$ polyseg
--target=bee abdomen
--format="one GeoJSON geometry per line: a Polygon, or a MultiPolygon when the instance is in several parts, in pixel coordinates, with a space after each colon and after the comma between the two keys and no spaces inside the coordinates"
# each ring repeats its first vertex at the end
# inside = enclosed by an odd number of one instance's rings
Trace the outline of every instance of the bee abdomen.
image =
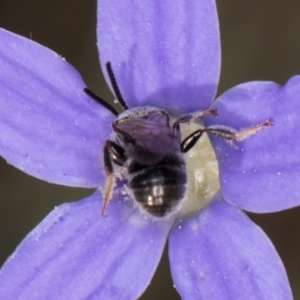
{"type": "Polygon", "coordinates": [[[184,162],[178,161],[174,164],[169,164],[169,160],[165,165],[163,162],[154,166],[145,166],[136,168],[136,167],[129,169],[129,183],[136,201],[149,213],[156,216],[163,216],[174,210],[185,196],[187,178],[185,166],[184,162]]]}
{"type": "Polygon", "coordinates": [[[179,204],[184,197],[186,188],[185,185],[176,185],[158,186],[159,185],[151,187],[140,189],[132,189],[135,198],[138,203],[149,213],[156,216],[164,216],[173,211],[179,204]]]}

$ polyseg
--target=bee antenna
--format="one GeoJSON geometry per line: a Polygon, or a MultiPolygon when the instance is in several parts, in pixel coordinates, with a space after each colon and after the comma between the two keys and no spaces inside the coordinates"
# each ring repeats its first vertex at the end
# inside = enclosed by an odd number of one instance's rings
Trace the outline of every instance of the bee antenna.
{"type": "Polygon", "coordinates": [[[110,62],[106,62],[106,66],[107,72],[113,88],[115,94],[117,99],[119,102],[123,110],[127,110],[128,108],[128,107],[123,98],[120,91],[118,86],[117,83],[115,76],[112,69],[111,64],[110,62]]]}
{"type": "Polygon", "coordinates": [[[118,116],[119,114],[117,110],[107,102],[103,99],[97,95],[87,88],[84,88],[83,91],[91,98],[104,107],[112,113],[113,115],[118,116]]]}

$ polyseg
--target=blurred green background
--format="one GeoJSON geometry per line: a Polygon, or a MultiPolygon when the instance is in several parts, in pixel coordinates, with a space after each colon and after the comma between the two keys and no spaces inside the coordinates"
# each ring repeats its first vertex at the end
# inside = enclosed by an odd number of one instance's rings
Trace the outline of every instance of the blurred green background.
{"type": "MultiPolygon", "coordinates": [[[[222,68],[220,85],[218,94],[239,83],[254,80],[271,80],[283,85],[289,77],[300,72],[300,1],[260,0],[242,1],[238,0],[224,1],[217,1],[219,14],[222,45],[222,68]]],[[[96,16],[95,9],[97,0],[29,0],[25,1],[11,0],[0,0],[0,26],[34,40],[56,51],[79,70],[88,86],[104,98],[112,101],[112,97],[103,80],[98,63],[95,32],[96,16]]],[[[15,169],[0,158],[0,259],[1,264],[24,237],[54,206],[67,201],[78,200],[93,191],[51,185],[31,177],[15,169]]],[[[300,207],[279,213],[260,215],[249,215],[268,235],[274,244],[284,263],[291,283],[295,299],[300,299],[300,207]]],[[[164,253],[164,257],[151,284],[141,299],[180,299],[173,287],[169,273],[167,257],[164,253]]]]}

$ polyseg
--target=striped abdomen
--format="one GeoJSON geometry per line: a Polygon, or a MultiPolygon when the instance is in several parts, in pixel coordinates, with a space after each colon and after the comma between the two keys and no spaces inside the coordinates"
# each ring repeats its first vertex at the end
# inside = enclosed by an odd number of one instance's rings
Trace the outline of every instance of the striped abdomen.
{"type": "Polygon", "coordinates": [[[166,156],[162,161],[155,165],[149,166],[140,164],[134,161],[130,162],[128,168],[129,184],[136,201],[149,213],[156,216],[163,216],[174,210],[174,209],[185,196],[186,186],[187,181],[186,168],[184,160],[180,153],[176,152],[166,156]]]}

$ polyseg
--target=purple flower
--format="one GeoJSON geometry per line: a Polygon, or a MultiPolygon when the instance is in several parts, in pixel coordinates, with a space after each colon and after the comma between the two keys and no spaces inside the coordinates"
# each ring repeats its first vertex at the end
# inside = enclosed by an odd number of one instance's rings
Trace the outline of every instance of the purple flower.
{"type": "MultiPolygon", "coordinates": [[[[241,209],[261,213],[278,211],[296,206],[300,201],[299,123],[299,108],[300,77],[292,77],[284,87],[271,82],[252,82],[239,85],[226,92],[211,105],[217,86],[220,63],[219,33],[215,4],[213,0],[191,1],[178,0],[154,1],[131,1],[102,0],[98,8],[98,40],[102,66],[110,60],[123,97],[130,107],[150,105],[165,109],[175,116],[211,107],[218,110],[219,116],[205,116],[205,126],[222,125],[238,129],[261,123],[272,117],[275,125],[238,144],[238,148],[232,147],[220,139],[211,137],[219,166],[221,190],[206,206],[189,216],[152,218],[139,209],[121,188],[116,191],[106,210],[107,218],[100,217],[101,194],[98,190],[92,195],[84,200],[59,206],[27,236],[0,271],[0,299],[136,299],[148,285],[155,270],[168,236],[171,271],[176,288],[183,299],[292,299],[291,293],[283,266],[273,246],[261,229],[251,222],[241,209]]],[[[85,85],[79,74],[57,54],[31,41],[0,29],[1,40],[0,47],[0,154],[8,161],[25,172],[49,182],[78,187],[102,187],[105,181],[101,155],[103,144],[109,138],[113,116],[83,92],[85,85]]]]}

